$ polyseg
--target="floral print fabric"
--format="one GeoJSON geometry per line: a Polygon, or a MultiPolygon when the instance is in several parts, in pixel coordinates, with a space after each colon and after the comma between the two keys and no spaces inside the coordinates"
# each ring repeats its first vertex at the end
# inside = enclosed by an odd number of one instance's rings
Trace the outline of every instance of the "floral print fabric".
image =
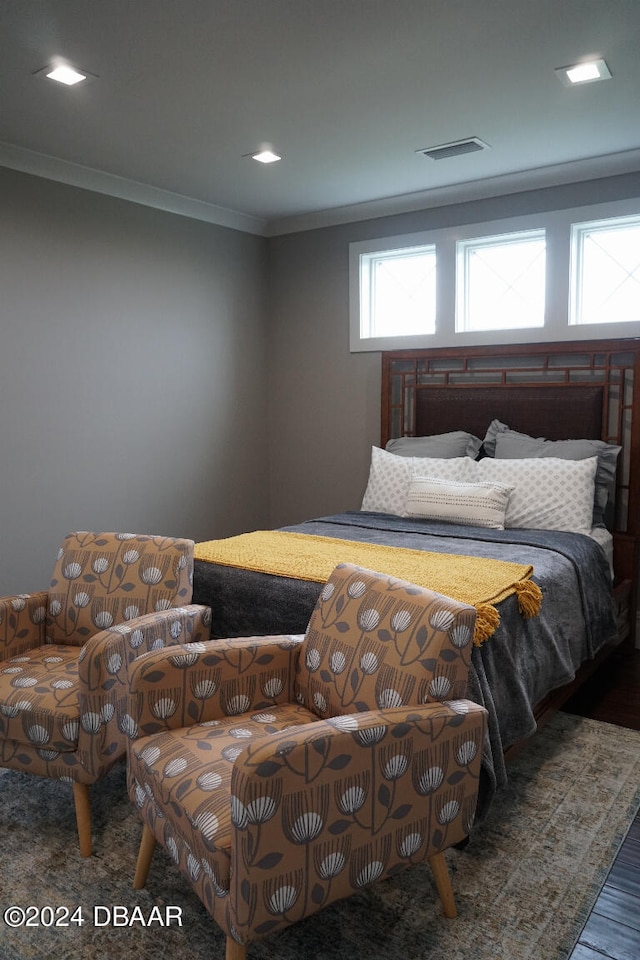
{"type": "Polygon", "coordinates": [[[127,730],[123,715],[129,663],[145,651],[179,643],[202,640],[208,636],[209,610],[199,606],[181,606],[191,600],[193,543],[189,540],[103,533],[78,533],[67,536],[59,552],[49,592],[0,599],[0,765],[52,777],[90,783],[102,776],[126,752],[127,730]]]}
{"type": "Polygon", "coordinates": [[[192,548],[189,541],[122,533],[114,534],[74,533],[66,537],[60,549],[48,593],[46,641],[82,646],[90,636],[117,623],[131,620],[144,613],[161,611],[190,602],[192,594],[192,548]]]}
{"type": "Polygon", "coordinates": [[[0,662],[34,647],[38,647],[45,643],[45,626],[48,598],[47,591],[0,598],[0,662]]]}
{"type": "Polygon", "coordinates": [[[474,608],[397,579],[343,564],[338,566],[322,590],[308,626],[304,655],[298,664],[297,688],[298,700],[321,717],[373,709],[382,709],[465,697],[476,615],[474,608]]]}
{"type": "Polygon", "coordinates": [[[242,944],[280,929],[400,869],[432,857],[468,834],[474,818],[487,711],[456,694],[466,680],[475,610],[409,585],[343,564],[334,573],[317,604],[306,637],[237,638],[148,653],[131,666],[127,721],[131,739],[129,750],[129,792],[145,824],[167,850],[227,936],[242,944]],[[316,673],[326,700],[318,716],[316,673]],[[388,688],[399,693],[402,703],[380,694],[388,688]],[[449,699],[441,686],[431,682],[445,676],[449,699]]]}
{"type": "MultiPolygon", "coordinates": [[[[232,824],[231,820],[230,783],[234,764],[247,743],[297,725],[312,722],[315,718],[296,704],[280,704],[256,713],[196,724],[186,729],[170,730],[161,735],[137,740],[132,744],[130,764],[133,781],[134,801],[140,809],[148,808],[148,815],[156,819],[161,809],[178,796],[185,816],[162,824],[163,843],[177,863],[182,857],[183,865],[192,876],[196,872],[191,851],[203,846],[207,854],[206,868],[215,876],[218,888],[228,891],[232,824]],[[203,750],[211,754],[211,760],[203,770],[203,750]]],[[[258,803],[248,814],[258,816],[258,803]]]]}
{"type": "Polygon", "coordinates": [[[77,747],[80,712],[78,697],[78,647],[48,644],[0,664],[0,688],[2,695],[0,710],[3,738],[22,743],[30,743],[40,748],[56,752],[74,751],[77,747]]]}

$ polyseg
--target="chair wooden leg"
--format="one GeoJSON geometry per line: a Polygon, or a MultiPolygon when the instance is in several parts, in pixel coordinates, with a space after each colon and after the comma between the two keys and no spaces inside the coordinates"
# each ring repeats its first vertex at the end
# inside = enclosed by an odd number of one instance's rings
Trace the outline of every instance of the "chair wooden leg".
{"type": "Polygon", "coordinates": [[[85,784],[74,782],[73,787],[74,800],[81,857],[89,857],[92,853],[92,841],[91,820],[89,786],[85,784]]]}
{"type": "Polygon", "coordinates": [[[135,874],[133,884],[133,889],[141,889],[145,886],[150,865],[156,844],[156,839],[149,826],[145,824],[143,830],[137,861],[135,874]]]}
{"type": "Polygon", "coordinates": [[[246,960],[247,954],[247,944],[239,944],[229,936],[226,939],[226,943],[225,960],[246,960]]]}
{"type": "Polygon", "coordinates": [[[444,854],[443,852],[438,852],[428,859],[434,876],[438,893],[442,903],[444,915],[448,918],[455,918],[457,915],[457,911],[452,886],[444,854]]]}

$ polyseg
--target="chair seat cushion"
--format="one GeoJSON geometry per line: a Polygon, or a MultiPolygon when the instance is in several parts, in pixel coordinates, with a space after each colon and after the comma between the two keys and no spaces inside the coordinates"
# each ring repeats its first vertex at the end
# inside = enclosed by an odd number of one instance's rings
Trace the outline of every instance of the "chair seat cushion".
{"type": "Polygon", "coordinates": [[[77,750],[79,727],[78,674],[78,658],[81,648],[69,645],[47,644],[0,663],[0,736],[5,739],[28,744],[43,751],[72,752],[77,750]]]}
{"type": "Polygon", "coordinates": [[[221,897],[228,891],[231,836],[230,782],[234,762],[248,740],[257,740],[289,727],[318,721],[317,717],[301,706],[291,703],[270,706],[263,711],[223,718],[142,738],[130,743],[129,762],[130,792],[141,811],[151,804],[155,809],[150,818],[165,817],[163,844],[193,884],[202,870],[209,875],[221,897]]]}

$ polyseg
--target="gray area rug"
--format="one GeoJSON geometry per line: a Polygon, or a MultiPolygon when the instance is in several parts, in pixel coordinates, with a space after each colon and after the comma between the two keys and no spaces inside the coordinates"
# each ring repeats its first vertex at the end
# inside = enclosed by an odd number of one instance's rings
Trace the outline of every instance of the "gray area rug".
{"type": "MultiPolygon", "coordinates": [[[[250,960],[361,960],[563,960],[568,956],[640,802],[640,733],[560,713],[529,745],[509,769],[510,783],[466,848],[447,852],[459,914],[457,920],[444,919],[428,866],[417,867],[336,905],[272,938],[250,946],[250,960]]],[[[10,771],[0,771],[0,960],[54,957],[58,960],[130,960],[155,960],[161,955],[199,960],[224,960],[224,938],[161,848],[157,848],[145,891],[134,891],[131,886],[140,832],[137,816],[127,799],[122,767],[91,791],[94,820],[94,857],[84,861],[78,856],[71,787],[10,771]],[[3,918],[6,908],[14,904],[22,908],[67,907],[69,926],[41,925],[65,919],[64,911],[40,911],[41,926],[10,928],[3,918]],[[155,904],[164,919],[167,905],[181,910],[183,924],[115,926],[115,906],[120,907],[119,921],[137,916],[150,920],[155,904]],[[79,905],[86,921],[81,927],[71,917],[79,905]]]]}

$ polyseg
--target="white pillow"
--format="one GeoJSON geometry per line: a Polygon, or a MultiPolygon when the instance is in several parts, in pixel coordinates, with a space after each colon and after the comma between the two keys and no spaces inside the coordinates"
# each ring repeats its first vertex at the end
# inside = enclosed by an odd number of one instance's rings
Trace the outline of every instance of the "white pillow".
{"type": "Polygon", "coordinates": [[[504,529],[507,505],[513,487],[498,483],[449,481],[430,477],[414,477],[410,481],[406,507],[406,515],[441,520],[454,523],[497,529],[504,529]]]}
{"type": "Polygon", "coordinates": [[[510,496],[505,518],[505,528],[528,528],[570,531],[589,534],[592,525],[597,457],[576,461],[553,458],[495,459],[487,457],[478,462],[480,479],[512,485],[514,489],[510,496]]]}
{"type": "Polygon", "coordinates": [[[402,516],[405,512],[409,484],[413,475],[431,476],[440,479],[462,481],[478,479],[478,463],[469,457],[447,458],[418,458],[395,455],[374,446],[372,450],[369,478],[361,506],[362,511],[378,512],[402,516]]]}

